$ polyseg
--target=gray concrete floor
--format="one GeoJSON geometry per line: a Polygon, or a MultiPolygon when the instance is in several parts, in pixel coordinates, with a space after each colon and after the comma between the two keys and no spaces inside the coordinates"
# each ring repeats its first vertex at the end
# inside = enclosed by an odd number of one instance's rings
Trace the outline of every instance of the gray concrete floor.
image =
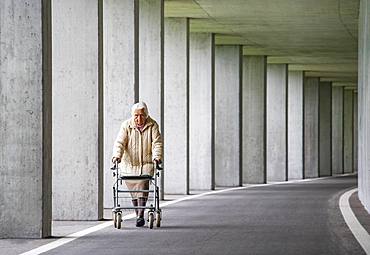
{"type": "MultiPolygon", "coordinates": [[[[338,206],[338,200],[341,194],[350,188],[356,186],[356,176],[346,176],[299,183],[257,187],[205,196],[197,199],[184,201],[163,208],[163,223],[161,228],[151,230],[146,227],[136,229],[134,219],[124,222],[123,229],[117,230],[112,226],[80,238],[44,254],[196,254],[365,254],[344,222],[338,206]]],[[[55,239],[33,240],[20,240],[0,240],[0,254],[17,254],[39,246],[55,239]]],[[[63,236],[102,222],[55,222],[52,233],[56,236],[63,236]]],[[[351,205],[355,203],[354,209],[361,214],[361,223],[367,226],[370,222],[370,215],[364,214],[357,202],[351,201],[351,205]]]]}

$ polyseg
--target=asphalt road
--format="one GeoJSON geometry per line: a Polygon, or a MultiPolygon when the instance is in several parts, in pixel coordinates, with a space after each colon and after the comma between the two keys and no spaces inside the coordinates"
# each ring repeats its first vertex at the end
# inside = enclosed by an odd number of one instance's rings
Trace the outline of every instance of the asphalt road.
{"type": "Polygon", "coordinates": [[[109,227],[78,239],[44,254],[136,254],[140,255],[147,254],[244,254],[341,254],[365,254],[353,236],[343,220],[338,204],[338,199],[344,191],[356,186],[356,176],[347,176],[300,183],[257,187],[205,196],[197,199],[184,201],[163,208],[163,216],[162,227],[151,230],[147,227],[137,228],[133,219],[124,222],[123,229],[119,230],[109,227]]]}

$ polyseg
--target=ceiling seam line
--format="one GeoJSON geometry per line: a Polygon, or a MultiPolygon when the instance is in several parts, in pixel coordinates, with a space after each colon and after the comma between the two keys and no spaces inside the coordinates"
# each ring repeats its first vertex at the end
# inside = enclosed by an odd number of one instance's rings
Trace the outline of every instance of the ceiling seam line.
{"type": "MultiPolygon", "coordinates": [[[[218,21],[207,12],[197,1],[198,0],[193,0],[193,2],[197,5],[205,12],[208,17],[216,23],[226,28],[226,25],[218,21]]],[[[239,36],[249,42],[254,44],[254,46],[258,46],[259,47],[264,48],[264,46],[247,38],[246,38],[242,35],[229,28],[230,31],[234,33],[234,34],[239,36]]]]}

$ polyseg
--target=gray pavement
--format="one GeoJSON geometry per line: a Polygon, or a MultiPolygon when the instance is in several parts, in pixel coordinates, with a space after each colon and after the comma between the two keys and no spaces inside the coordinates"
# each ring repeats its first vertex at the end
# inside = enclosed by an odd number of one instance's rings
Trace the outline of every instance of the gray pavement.
{"type": "MultiPolygon", "coordinates": [[[[216,194],[185,201],[163,208],[163,223],[161,228],[151,230],[147,228],[136,228],[134,219],[124,222],[123,229],[119,230],[109,227],[80,238],[44,254],[197,254],[357,254],[365,254],[344,222],[338,206],[338,200],[341,194],[356,185],[356,176],[347,176],[292,184],[284,184],[252,188],[216,194]]],[[[364,215],[362,221],[368,224],[369,218],[364,215]]],[[[2,250],[0,245],[0,255],[2,250]]]]}

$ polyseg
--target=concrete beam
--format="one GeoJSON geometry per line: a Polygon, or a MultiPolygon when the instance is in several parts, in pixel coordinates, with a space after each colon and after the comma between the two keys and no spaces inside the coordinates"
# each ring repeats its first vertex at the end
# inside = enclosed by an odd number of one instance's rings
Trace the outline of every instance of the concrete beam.
{"type": "Polygon", "coordinates": [[[242,79],[241,74],[242,66],[242,50],[241,46],[216,46],[215,51],[215,181],[218,186],[242,186],[241,163],[241,155],[240,151],[241,145],[241,89],[242,79]]]}
{"type": "Polygon", "coordinates": [[[30,4],[13,0],[0,2],[0,94],[0,186],[0,238],[39,238],[51,236],[51,216],[52,206],[51,197],[52,189],[51,146],[52,142],[51,131],[51,46],[51,1],[34,1],[30,4]]]}
{"type": "Polygon", "coordinates": [[[102,116],[102,59],[98,52],[101,45],[99,34],[101,23],[99,19],[102,6],[101,2],[97,0],[53,0],[53,7],[53,103],[53,218],[57,220],[97,220],[103,218],[103,148],[102,139],[103,135],[102,116]]]}
{"type": "Polygon", "coordinates": [[[190,121],[190,132],[189,136],[190,142],[190,190],[195,189],[214,189],[215,184],[214,163],[214,35],[210,33],[190,33],[190,121]]]}
{"type": "Polygon", "coordinates": [[[131,107],[138,97],[138,69],[137,52],[138,40],[137,36],[136,21],[138,17],[136,1],[126,0],[103,0],[104,18],[103,22],[104,48],[104,146],[104,208],[113,208],[113,201],[112,192],[113,180],[111,171],[109,171],[111,164],[112,151],[113,145],[122,122],[131,117],[131,107]]]}
{"type": "Polygon", "coordinates": [[[356,89],[357,87],[357,83],[353,82],[332,82],[332,85],[335,86],[351,87],[353,87],[350,89],[356,89]]]}
{"type": "Polygon", "coordinates": [[[343,116],[343,130],[344,134],[343,147],[344,173],[349,173],[353,172],[353,90],[344,90],[344,104],[343,109],[344,107],[343,116]]]}
{"type": "Polygon", "coordinates": [[[339,72],[335,72],[317,71],[306,71],[305,74],[306,77],[320,77],[320,81],[323,81],[321,77],[335,77],[340,78],[338,77],[347,78],[357,77],[358,73],[356,72],[345,72],[343,71],[339,72]]]}
{"type": "Polygon", "coordinates": [[[164,107],[166,110],[164,117],[164,137],[167,142],[164,147],[164,156],[166,160],[166,169],[170,170],[165,172],[164,185],[165,194],[189,194],[189,20],[186,18],[165,18],[165,41],[164,56],[165,60],[164,73],[164,107]]]}
{"type": "Polygon", "coordinates": [[[287,99],[288,77],[288,66],[285,64],[267,64],[267,124],[266,128],[267,138],[267,158],[266,156],[267,181],[284,181],[288,179],[287,170],[287,99]]]}
{"type": "Polygon", "coordinates": [[[303,71],[289,71],[288,74],[288,180],[297,179],[303,179],[303,81],[304,75],[303,71]]]}
{"type": "Polygon", "coordinates": [[[327,77],[320,76],[320,81],[325,82],[332,82],[349,83],[357,83],[358,81],[356,76],[354,77],[344,77],[338,76],[340,77],[332,76],[325,76],[327,77]]]}
{"type": "MultiPolygon", "coordinates": [[[[289,66],[289,70],[301,70],[305,71],[326,72],[352,72],[356,73],[357,71],[357,64],[354,60],[353,63],[329,64],[331,63],[323,64],[321,64],[326,62],[324,62],[312,64],[290,64],[289,66]]],[[[316,58],[313,59],[317,62],[319,60],[316,58]]],[[[305,63],[307,62],[302,62],[305,63]]]]}
{"type": "Polygon", "coordinates": [[[319,176],[332,176],[332,114],[332,87],[330,82],[320,82],[319,87],[319,176]]]}
{"type": "Polygon", "coordinates": [[[343,87],[332,87],[332,145],[332,174],[334,175],[343,173],[343,91],[343,87]]]}
{"type": "Polygon", "coordinates": [[[266,183],[266,85],[267,61],[265,56],[243,56],[243,73],[242,77],[243,81],[242,98],[242,155],[243,183],[266,183]]]}
{"type": "Polygon", "coordinates": [[[305,77],[304,82],[304,178],[314,178],[319,176],[319,139],[318,141],[319,133],[319,78],[305,77]]]}

